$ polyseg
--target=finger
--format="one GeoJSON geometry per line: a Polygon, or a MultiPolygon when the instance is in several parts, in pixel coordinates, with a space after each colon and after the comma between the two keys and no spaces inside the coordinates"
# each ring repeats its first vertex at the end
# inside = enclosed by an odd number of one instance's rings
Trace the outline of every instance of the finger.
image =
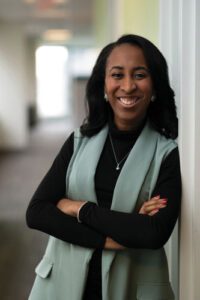
{"type": "Polygon", "coordinates": [[[151,198],[152,199],[160,199],[160,195],[158,195],[151,198]]]}
{"type": "Polygon", "coordinates": [[[155,207],[159,205],[164,205],[162,204],[166,205],[167,203],[167,199],[163,198],[164,199],[154,200],[150,200],[144,203],[144,206],[147,208],[152,206],[156,206],[155,207]]]}
{"type": "Polygon", "coordinates": [[[167,200],[161,200],[163,201],[147,202],[145,203],[144,206],[146,208],[154,206],[166,205],[167,204],[167,200]]]}
{"type": "Polygon", "coordinates": [[[152,198],[150,199],[144,203],[156,203],[160,202],[167,201],[167,198],[152,198]]]}
{"type": "Polygon", "coordinates": [[[159,212],[159,209],[156,209],[152,211],[147,215],[152,216],[159,212]]]}
{"type": "Polygon", "coordinates": [[[147,213],[148,213],[156,209],[158,209],[166,207],[166,203],[155,203],[157,204],[145,205],[144,208],[144,212],[147,213]]]}
{"type": "Polygon", "coordinates": [[[160,196],[156,196],[147,201],[143,203],[142,207],[140,209],[139,213],[142,214],[148,214],[152,211],[156,209],[158,209],[166,207],[167,203],[167,199],[165,198],[161,198],[160,200],[160,196]]]}

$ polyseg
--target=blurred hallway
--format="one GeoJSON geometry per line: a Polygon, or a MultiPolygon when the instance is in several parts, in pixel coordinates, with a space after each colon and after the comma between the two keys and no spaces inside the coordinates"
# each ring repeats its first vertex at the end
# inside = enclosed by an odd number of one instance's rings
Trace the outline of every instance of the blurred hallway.
{"type": "Polygon", "coordinates": [[[0,250],[0,300],[26,300],[27,298],[35,276],[34,271],[35,267],[43,253],[46,244],[47,236],[39,232],[27,228],[25,221],[25,212],[29,201],[34,191],[45,173],[50,166],[54,158],[71,130],[66,121],[46,121],[38,125],[31,133],[29,146],[26,150],[19,152],[0,153],[0,235],[1,239],[0,250]]]}

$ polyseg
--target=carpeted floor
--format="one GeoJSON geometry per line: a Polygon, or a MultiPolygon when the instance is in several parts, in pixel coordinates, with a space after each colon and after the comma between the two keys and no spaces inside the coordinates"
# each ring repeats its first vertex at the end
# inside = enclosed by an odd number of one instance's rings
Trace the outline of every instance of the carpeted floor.
{"type": "Polygon", "coordinates": [[[28,203],[35,189],[51,164],[54,158],[71,130],[69,124],[65,121],[55,121],[41,122],[37,127],[33,129],[30,135],[29,145],[27,149],[21,152],[0,153],[0,249],[0,300],[27,300],[35,276],[34,271],[36,265],[40,259],[46,246],[47,236],[44,234],[27,228],[25,220],[25,214],[28,203]]]}

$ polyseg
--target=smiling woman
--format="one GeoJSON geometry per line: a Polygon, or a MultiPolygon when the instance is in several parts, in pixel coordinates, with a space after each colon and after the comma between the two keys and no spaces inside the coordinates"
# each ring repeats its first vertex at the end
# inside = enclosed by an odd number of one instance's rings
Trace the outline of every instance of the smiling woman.
{"type": "Polygon", "coordinates": [[[36,269],[37,276],[29,300],[65,300],[125,300],[130,299],[153,300],[158,299],[173,300],[174,296],[169,279],[167,262],[164,247],[172,232],[179,214],[181,194],[181,182],[178,149],[174,140],[177,136],[177,120],[174,99],[174,93],[169,84],[166,60],[158,49],[149,41],[142,37],[134,35],[126,35],[105,47],[100,54],[94,67],[86,88],[86,97],[88,105],[88,115],[81,127],[70,135],[55,160],[52,166],[34,194],[27,211],[27,221],[28,225],[51,235],[45,255],[36,269]]]}
{"type": "Polygon", "coordinates": [[[126,130],[137,129],[145,119],[150,101],[153,94],[153,86],[150,74],[142,51],[139,47],[128,44],[122,44],[113,50],[108,59],[106,67],[105,86],[105,92],[110,105],[111,105],[114,115],[115,125],[121,130],[126,130]]]}

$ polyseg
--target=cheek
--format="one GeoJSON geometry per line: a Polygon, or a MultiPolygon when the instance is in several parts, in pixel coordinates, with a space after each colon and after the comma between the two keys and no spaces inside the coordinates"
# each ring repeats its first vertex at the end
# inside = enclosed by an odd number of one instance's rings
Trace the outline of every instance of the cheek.
{"type": "Polygon", "coordinates": [[[149,92],[151,95],[153,92],[153,84],[151,79],[149,79],[149,81],[147,83],[146,88],[149,92]]]}
{"type": "Polygon", "coordinates": [[[142,91],[143,89],[143,91],[147,98],[151,98],[151,97],[153,93],[153,89],[152,84],[144,84],[140,87],[142,91]]]}
{"type": "Polygon", "coordinates": [[[113,93],[118,87],[118,86],[115,82],[114,83],[112,79],[106,79],[105,82],[105,91],[108,93],[113,93]]]}

